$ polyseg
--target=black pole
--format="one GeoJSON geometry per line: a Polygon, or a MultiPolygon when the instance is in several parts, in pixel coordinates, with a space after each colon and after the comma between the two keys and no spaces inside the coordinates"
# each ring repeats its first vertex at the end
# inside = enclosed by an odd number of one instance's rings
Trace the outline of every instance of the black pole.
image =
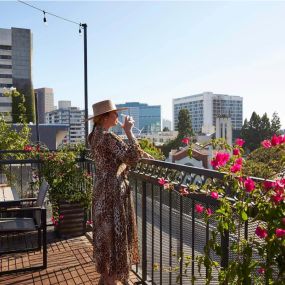
{"type": "Polygon", "coordinates": [[[38,111],[38,103],[37,92],[34,93],[35,99],[35,106],[36,122],[36,133],[37,145],[40,141],[39,126],[38,111]]]}
{"type": "Polygon", "coordinates": [[[88,95],[88,87],[87,68],[87,25],[86,23],[82,24],[82,25],[84,33],[84,93],[85,111],[85,146],[87,147],[88,143],[88,139],[87,141],[88,135],[88,95]]]}

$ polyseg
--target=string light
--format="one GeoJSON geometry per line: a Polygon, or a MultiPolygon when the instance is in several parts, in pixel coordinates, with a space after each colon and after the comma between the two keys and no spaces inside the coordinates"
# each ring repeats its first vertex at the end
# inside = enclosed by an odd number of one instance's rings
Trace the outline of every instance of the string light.
{"type": "Polygon", "coordinates": [[[46,13],[47,12],[43,11],[44,16],[43,21],[46,25],[47,24],[46,13]]]}
{"type": "Polygon", "coordinates": [[[80,22],[79,27],[79,35],[82,35],[82,24],[80,22]]]}
{"type": "Polygon", "coordinates": [[[74,21],[57,15],[52,13],[39,8],[31,4],[21,0],[16,0],[19,2],[32,8],[42,12],[43,14],[43,21],[46,25],[47,24],[47,20],[46,15],[49,15],[65,21],[71,23],[75,24],[75,25],[79,26],[79,33],[81,36],[83,27],[82,23],[79,23],[74,21]]]}

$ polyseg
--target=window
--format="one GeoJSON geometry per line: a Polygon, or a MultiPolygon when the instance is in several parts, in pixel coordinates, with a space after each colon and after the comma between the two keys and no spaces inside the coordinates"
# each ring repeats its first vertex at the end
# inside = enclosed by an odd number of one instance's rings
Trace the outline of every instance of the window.
{"type": "Polygon", "coordinates": [[[0,78],[12,78],[12,74],[0,74],[0,78]]]}
{"type": "Polygon", "coordinates": [[[0,88],[9,88],[13,86],[13,84],[10,84],[0,83],[0,88]]]}
{"type": "Polygon", "coordinates": [[[12,59],[12,56],[10,55],[0,55],[0,59],[12,59]]]}
{"type": "Polygon", "coordinates": [[[0,64],[0,68],[5,69],[12,69],[12,65],[8,65],[0,64]]]}
{"type": "Polygon", "coordinates": [[[0,45],[0,49],[5,50],[11,50],[12,49],[11,46],[5,45],[0,45]]]}

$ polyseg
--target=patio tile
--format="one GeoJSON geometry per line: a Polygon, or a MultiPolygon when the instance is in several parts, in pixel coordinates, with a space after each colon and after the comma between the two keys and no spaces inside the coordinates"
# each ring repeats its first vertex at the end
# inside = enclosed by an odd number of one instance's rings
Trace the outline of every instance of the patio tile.
{"type": "MultiPolygon", "coordinates": [[[[0,275],[0,285],[13,285],[17,284],[22,285],[57,285],[55,284],[79,285],[98,284],[100,276],[95,270],[95,266],[92,260],[92,246],[88,239],[84,236],[68,239],[63,239],[61,240],[55,237],[52,231],[48,231],[48,268],[44,270],[33,271],[22,273],[8,274],[0,275]]],[[[8,269],[13,269],[27,267],[34,265],[41,264],[42,260],[42,256],[41,252],[37,251],[35,252],[23,253],[12,256],[14,257],[2,255],[0,261],[0,272],[8,269]]],[[[131,274],[130,285],[135,283],[137,280],[135,275],[131,274]]]]}

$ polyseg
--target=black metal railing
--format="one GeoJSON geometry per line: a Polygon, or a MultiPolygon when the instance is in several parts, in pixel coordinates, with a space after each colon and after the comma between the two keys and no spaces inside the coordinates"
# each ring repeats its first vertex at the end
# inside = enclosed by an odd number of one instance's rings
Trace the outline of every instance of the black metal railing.
{"type": "MultiPolygon", "coordinates": [[[[0,159],[0,184],[6,183],[12,186],[16,191],[21,199],[26,198],[36,198],[37,192],[37,187],[33,186],[33,175],[40,175],[43,161],[39,159],[21,159],[9,158],[9,153],[12,156],[16,154],[25,154],[26,152],[26,157],[29,157],[29,151],[18,150],[6,151],[1,150],[0,155],[5,154],[5,159],[0,159]]],[[[83,155],[77,159],[77,161],[80,168],[85,170],[94,176],[95,171],[94,162],[83,155]]],[[[48,225],[51,225],[50,219],[52,215],[51,206],[47,197],[46,201],[47,215],[47,221],[48,225]]],[[[87,219],[90,220],[91,218],[91,210],[87,214],[87,219]]],[[[82,191],[85,191],[84,185],[80,185],[82,191]]]]}
{"type": "MultiPolygon", "coordinates": [[[[198,203],[214,211],[218,208],[219,202],[208,195],[200,189],[207,182],[214,179],[223,180],[224,174],[216,171],[152,160],[143,160],[129,173],[134,196],[140,244],[141,263],[133,268],[134,273],[141,279],[141,284],[158,284],[162,285],[173,284],[205,284],[207,269],[202,266],[200,275],[196,258],[198,256],[204,255],[204,246],[208,243],[212,231],[216,229],[217,223],[211,216],[206,223],[202,214],[197,214],[194,206],[198,203]],[[182,196],[179,192],[179,187],[194,184],[198,186],[198,190],[186,196],[182,196]],[[176,186],[173,191],[166,190],[157,182],[160,176],[173,182],[176,186]]],[[[236,237],[226,233],[217,237],[221,247],[221,257],[212,253],[212,258],[223,267],[227,266],[229,261],[236,256],[228,249],[236,237]]],[[[254,232],[254,226],[247,223],[244,230],[244,238],[254,232]]],[[[211,284],[218,284],[218,276],[214,274],[211,284]]]]}
{"type": "MultiPolygon", "coordinates": [[[[133,272],[138,276],[142,284],[158,284],[162,285],[173,284],[205,284],[205,278],[207,274],[207,269],[202,267],[201,276],[198,272],[196,257],[204,254],[204,247],[208,242],[212,231],[216,229],[217,223],[211,216],[206,224],[202,214],[197,214],[194,206],[198,203],[215,211],[218,206],[218,201],[199,190],[208,181],[214,179],[223,180],[224,174],[217,171],[153,160],[144,159],[131,171],[129,176],[133,192],[139,236],[141,262],[133,268],[133,272]],[[179,187],[188,185],[193,184],[198,186],[198,191],[184,197],[179,192],[179,187]],[[177,185],[173,191],[164,190],[158,183],[158,177],[163,177],[177,185]]],[[[5,165],[7,174],[13,176],[13,183],[21,197],[26,197],[29,190],[33,168],[39,168],[42,162],[38,160],[7,160],[0,160],[0,167],[5,165]]],[[[229,261],[235,257],[229,250],[231,243],[237,238],[226,233],[218,238],[221,245],[222,253],[221,258],[213,254],[212,258],[225,268],[229,261]]],[[[94,174],[95,170],[93,161],[82,157],[78,162],[83,168],[94,174]]],[[[254,231],[251,223],[246,223],[243,237],[248,238],[254,231]]],[[[210,284],[218,284],[217,275],[210,284]]],[[[91,215],[88,219],[92,220],[91,215]]]]}

